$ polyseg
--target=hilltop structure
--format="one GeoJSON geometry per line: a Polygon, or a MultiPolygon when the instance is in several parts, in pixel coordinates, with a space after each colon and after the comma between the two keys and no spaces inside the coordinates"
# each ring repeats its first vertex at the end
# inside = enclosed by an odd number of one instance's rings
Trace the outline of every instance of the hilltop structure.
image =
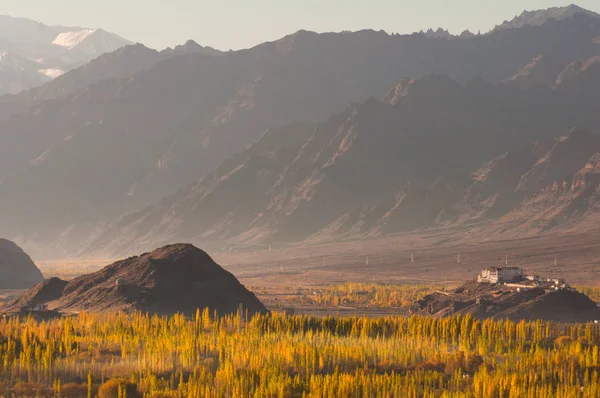
{"type": "Polygon", "coordinates": [[[22,312],[44,312],[48,311],[48,305],[44,303],[45,304],[36,304],[23,307],[21,309],[22,312]]]}
{"type": "Polygon", "coordinates": [[[451,291],[435,292],[416,302],[410,309],[409,314],[425,315],[439,317],[461,314],[470,314],[478,319],[493,318],[502,318],[514,320],[549,320],[563,322],[591,322],[600,319],[600,311],[595,302],[584,294],[578,292],[561,279],[527,275],[518,267],[492,267],[482,269],[477,278],[451,291]]]}
{"type": "Polygon", "coordinates": [[[477,283],[500,284],[504,284],[517,289],[543,288],[553,290],[575,290],[566,283],[564,279],[556,278],[541,277],[537,275],[527,275],[518,267],[489,267],[481,270],[477,278],[477,283]]]}
{"type": "Polygon", "coordinates": [[[517,282],[523,279],[523,274],[522,270],[518,267],[491,267],[482,269],[476,280],[480,283],[489,283],[512,282],[517,282]]]}

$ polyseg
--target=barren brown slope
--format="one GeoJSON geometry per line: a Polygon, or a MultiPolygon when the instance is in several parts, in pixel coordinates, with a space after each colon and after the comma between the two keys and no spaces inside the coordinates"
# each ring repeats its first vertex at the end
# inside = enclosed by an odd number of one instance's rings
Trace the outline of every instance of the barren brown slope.
{"type": "MultiPolygon", "coordinates": [[[[490,189],[487,195],[467,196],[460,206],[464,217],[470,217],[470,221],[490,221],[475,228],[477,235],[489,239],[525,237],[554,232],[581,232],[595,229],[599,220],[598,191],[600,179],[598,172],[598,160],[600,152],[600,136],[574,130],[567,134],[547,143],[551,144],[550,149],[543,154],[531,169],[521,175],[517,182],[516,178],[502,187],[498,186],[498,190],[490,189]]],[[[470,194],[484,188],[486,184],[476,181],[469,191],[470,194]]]]}
{"type": "MultiPolygon", "coordinates": [[[[473,183],[467,190],[465,196],[455,207],[460,222],[473,222],[494,219],[505,216],[514,211],[543,192],[550,191],[570,180],[584,168],[589,161],[600,149],[600,136],[576,129],[572,130],[556,139],[536,142],[520,150],[506,153],[487,163],[473,174],[473,183]]],[[[535,209],[529,208],[529,215],[521,214],[515,218],[525,224],[528,218],[539,211],[547,211],[554,203],[543,205],[537,204],[535,209]]],[[[503,223],[503,218],[489,227],[503,223]]],[[[519,230],[512,229],[517,235],[519,230]]]]}
{"type": "Polygon", "coordinates": [[[65,97],[37,104],[0,126],[2,133],[20,139],[24,149],[14,144],[8,154],[0,154],[0,159],[12,158],[9,175],[0,186],[0,203],[7,211],[0,228],[38,252],[62,257],[71,254],[86,241],[80,237],[94,236],[99,224],[121,213],[141,207],[199,179],[231,155],[243,150],[268,128],[298,120],[319,121],[355,101],[364,101],[370,96],[380,96],[401,76],[418,77],[430,72],[446,73],[462,83],[478,76],[496,83],[510,76],[540,52],[570,61],[598,52],[593,38],[600,36],[600,24],[595,19],[582,17],[556,22],[533,28],[514,29],[464,40],[439,40],[417,35],[400,36],[371,31],[334,34],[318,34],[302,31],[274,42],[216,57],[193,54],[169,58],[149,69],[124,78],[103,80],[65,97]],[[27,143],[43,138],[44,144],[29,152],[27,143]]]}
{"type": "Polygon", "coordinates": [[[139,311],[163,314],[173,314],[177,312],[192,315],[199,309],[207,308],[220,314],[235,313],[241,307],[250,314],[267,312],[265,308],[253,294],[240,284],[236,278],[213,261],[207,253],[191,245],[185,244],[177,244],[163,247],[154,251],[120,261],[110,265],[95,273],[78,277],[66,283],[59,280],[50,280],[35,287],[21,297],[8,304],[4,310],[14,309],[23,303],[48,303],[50,308],[61,312],[96,311],[139,311]]]}
{"type": "Polygon", "coordinates": [[[541,54],[537,56],[517,73],[504,81],[506,84],[511,85],[525,89],[528,89],[540,86],[553,86],[556,82],[558,76],[564,71],[567,66],[564,62],[559,62],[551,57],[541,54]]]}
{"type": "MultiPolygon", "coordinates": [[[[552,232],[577,232],[588,231],[596,229],[600,218],[598,190],[599,182],[598,171],[588,165],[572,176],[556,182],[526,198],[509,212],[494,222],[477,228],[480,234],[489,238],[527,237],[552,232]]],[[[590,160],[590,164],[597,163],[598,153],[590,160]]]]}

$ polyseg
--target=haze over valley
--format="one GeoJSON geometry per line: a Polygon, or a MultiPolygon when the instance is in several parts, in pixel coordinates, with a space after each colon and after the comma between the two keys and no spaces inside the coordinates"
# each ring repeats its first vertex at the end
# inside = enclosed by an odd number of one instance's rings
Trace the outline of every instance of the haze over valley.
{"type": "Polygon", "coordinates": [[[0,8],[0,30],[0,397],[215,397],[481,397],[600,397],[600,16],[596,3],[551,6],[550,2],[394,1],[363,2],[342,0],[267,2],[163,2],[90,0],[84,4],[51,0],[34,6],[30,2],[7,0],[0,8]],[[167,48],[153,48],[181,36],[188,37],[167,48]],[[523,5],[532,8],[502,20],[523,5]]]}

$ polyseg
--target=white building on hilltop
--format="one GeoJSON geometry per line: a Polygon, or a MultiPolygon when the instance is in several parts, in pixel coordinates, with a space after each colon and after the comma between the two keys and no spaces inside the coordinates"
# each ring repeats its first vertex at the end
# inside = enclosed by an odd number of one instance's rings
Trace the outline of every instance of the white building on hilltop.
{"type": "Polygon", "coordinates": [[[478,276],[477,281],[480,283],[491,283],[512,282],[519,281],[523,279],[523,275],[522,270],[518,267],[490,267],[482,269],[478,276]]]}
{"type": "Polygon", "coordinates": [[[22,311],[27,312],[44,312],[48,311],[48,305],[44,303],[45,304],[37,304],[26,306],[21,308],[22,311]]]}

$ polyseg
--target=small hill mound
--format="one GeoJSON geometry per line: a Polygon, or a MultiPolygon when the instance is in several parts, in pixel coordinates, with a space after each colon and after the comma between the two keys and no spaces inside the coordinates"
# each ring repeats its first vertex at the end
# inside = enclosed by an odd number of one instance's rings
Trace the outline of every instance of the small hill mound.
{"type": "Polygon", "coordinates": [[[550,319],[563,322],[582,322],[591,321],[600,318],[600,312],[596,304],[587,295],[574,291],[560,290],[541,295],[533,299],[518,305],[503,312],[502,317],[513,319],[550,319]]]}
{"type": "Polygon", "coordinates": [[[28,308],[32,308],[38,305],[47,303],[59,299],[62,295],[64,289],[68,282],[55,277],[53,278],[47,279],[37,284],[20,296],[6,304],[1,310],[5,312],[18,312],[28,308]]]}
{"type": "Polygon", "coordinates": [[[26,253],[18,246],[14,243],[4,239],[0,239],[0,289],[22,289],[29,288],[43,280],[43,276],[41,272],[26,253]]]}
{"type": "Polygon", "coordinates": [[[94,273],[78,277],[67,283],[59,280],[45,282],[31,289],[14,302],[45,304],[51,309],[63,312],[87,311],[92,312],[119,311],[138,311],[163,314],[183,313],[190,316],[198,309],[208,308],[220,314],[236,313],[241,303],[243,309],[251,314],[268,312],[262,303],[231,274],[215,263],[207,253],[189,244],[176,244],[163,247],[152,252],[118,261],[94,273]],[[39,301],[42,296],[46,301],[39,301]]]}
{"type": "Polygon", "coordinates": [[[427,315],[438,317],[462,314],[470,314],[479,319],[492,318],[504,318],[516,321],[523,320],[542,320],[564,322],[586,322],[600,319],[600,310],[590,298],[583,294],[571,289],[554,290],[541,288],[520,289],[501,284],[479,283],[472,281],[450,292],[436,292],[425,297],[414,304],[410,310],[411,314],[427,315]]]}

